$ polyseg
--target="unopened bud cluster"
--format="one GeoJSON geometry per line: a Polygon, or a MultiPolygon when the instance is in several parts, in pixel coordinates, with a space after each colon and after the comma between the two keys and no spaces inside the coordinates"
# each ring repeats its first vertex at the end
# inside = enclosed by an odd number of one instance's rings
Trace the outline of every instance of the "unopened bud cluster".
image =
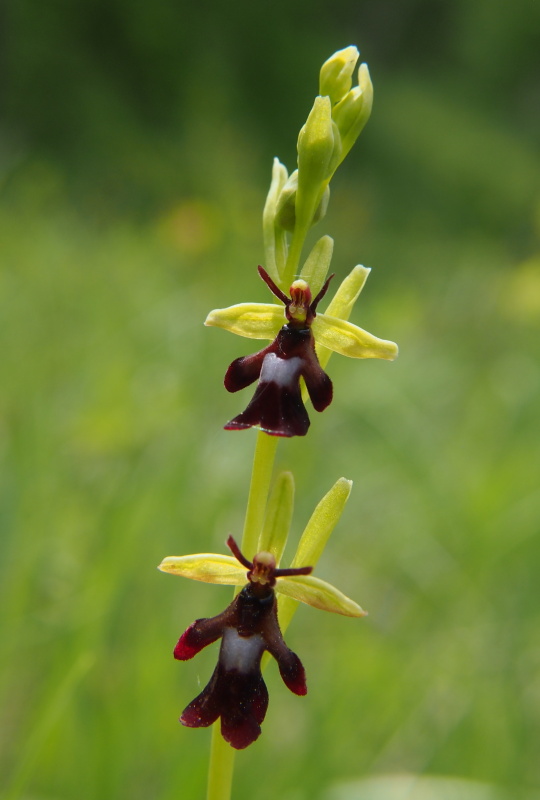
{"type": "Polygon", "coordinates": [[[285,166],[275,158],[271,186],[266,202],[263,221],[267,266],[271,278],[283,289],[287,289],[294,274],[288,256],[287,234],[291,234],[303,242],[310,228],[326,214],[330,194],[329,183],[337,168],[347,155],[370,116],[373,98],[373,89],[367,65],[362,63],[358,70],[358,84],[353,87],[353,76],[359,56],[358,48],[351,46],[337,52],[324,63],[320,72],[319,95],[315,100],[307,119],[298,136],[297,151],[298,168],[289,175],[285,166]]]}

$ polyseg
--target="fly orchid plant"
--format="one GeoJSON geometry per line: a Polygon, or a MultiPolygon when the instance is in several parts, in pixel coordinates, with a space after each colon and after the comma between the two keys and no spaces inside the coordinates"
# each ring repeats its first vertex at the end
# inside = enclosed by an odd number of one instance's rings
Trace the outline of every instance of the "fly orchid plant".
{"type": "Polygon", "coordinates": [[[259,266],[259,274],[279,303],[243,303],[210,312],[205,323],[245,337],[271,341],[261,351],[235,359],[225,373],[225,389],[234,393],[258,381],[255,393],[245,410],[224,425],[227,430],[259,428],[241,546],[230,535],[227,544],[233,555],[207,553],[165,558],[159,566],[162,571],[200,581],[238,587],[233,601],[217,616],[196,620],[184,631],[174,650],[175,658],[184,662],[221,638],[217,665],[206,687],[184,710],[179,720],[187,727],[206,727],[216,723],[213,729],[207,800],[230,800],[235,751],[246,747],[258,739],[269,702],[262,672],[269,654],[275,658],[285,685],[298,696],[307,694],[305,671],[298,656],[286,646],[283,636],[299,602],[356,618],[365,615],[360,606],[329,584],[311,574],[343,510],[353,483],[341,477],[317,506],[300,539],[296,554],[288,568],[280,565],[291,524],[294,499],[294,481],[290,472],[281,472],[271,483],[278,439],[306,435],[310,422],[305,406],[308,397],[316,411],[323,411],[332,401],[333,387],[325,369],[332,351],[354,358],[396,359],[398,349],[394,343],[375,336],[349,322],[349,316],[371,270],[359,265],[343,280],[323,314],[318,309],[335,275],[328,276],[334,243],[328,235],[318,239],[302,265],[301,256],[310,228],[326,215],[331,178],[351,148],[371,114],[373,91],[367,64],[359,65],[357,86],[352,85],[359,52],[352,45],[335,53],[321,67],[319,93],[298,138],[298,168],[289,176],[286,167],[275,158],[270,188],[263,213],[265,267],[259,266]]]}

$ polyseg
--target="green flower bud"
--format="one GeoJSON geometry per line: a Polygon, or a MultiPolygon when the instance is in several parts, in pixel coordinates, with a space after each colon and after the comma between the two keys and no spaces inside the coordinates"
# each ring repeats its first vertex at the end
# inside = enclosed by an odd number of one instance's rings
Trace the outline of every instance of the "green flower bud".
{"type": "Polygon", "coordinates": [[[298,139],[298,189],[296,201],[296,220],[301,230],[307,231],[314,221],[315,215],[329,181],[341,157],[341,143],[339,131],[332,119],[330,97],[318,97],[315,100],[313,107],[304,126],[301,130],[298,139]]]}
{"type": "Polygon", "coordinates": [[[373,89],[367,65],[363,63],[359,69],[359,85],[350,90],[334,108],[332,112],[333,118],[338,127],[341,136],[342,146],[341,161],[345,157],[352,147],[370,116],[373,102],[373,89]]]}
{"type": "Polygon", "coordinates": [[[277,203],[281,192],[288,178],[287,168],[280,162],[278,158],[274,158],[272,170],[272,178],[264,209],[264,217],[273,224],[276,213],[277,203]]]}
{"type": "Polygon", "coordinates": [[[318,96],[305,124],[299,133],[298,142],[298,166],[301,183],[305,189],[309,188],[318,190],[331,173],[331,165],[336,147],[336,132],[332,122],[330,97],[322,97],[318,96]]]}
{"type": "MultiPolygon", "coordinates": [[[[282,189],[277,203],[276,214],[276,223],[282,228],[293,233],[296,222],[296,198],[298,186],[298,170],[295,170],[291,175],[282,189]]],[[[330,190],[328,185],[323,194],[323,196],[313,216],[312,224],[316,223],[325,216],[329,202],[330,190]]]]}
{"type": "Polygon", "coordinates": [[[320,72],[320,95],[330,97],[332,104],[339,102],[347,93],[351,89],[352,83],[352,75],[359,56],[359,50],[354,46],[349,46],[333,54],[323,65],[320,72]]]}
{"type": "Polygon", "coordinates": [[[296,196],[298,185],[298,170],[295,170],[290,176],[282,188],[277,201],[275,221],[282,228],[290,232],[294,230],[296,218],[295,211],[296,196]]]}

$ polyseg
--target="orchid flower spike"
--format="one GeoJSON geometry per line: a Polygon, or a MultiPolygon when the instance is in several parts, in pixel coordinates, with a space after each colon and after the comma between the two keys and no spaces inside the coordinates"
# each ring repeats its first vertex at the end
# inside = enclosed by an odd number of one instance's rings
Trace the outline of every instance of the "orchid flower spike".
{"type": "Polygon", "coordinates": [[[363,616],[365,612],[356,604],[333,587],[311,576],[312,567],[277,568],[275,557],[270,552],[260,552],[250,561],[246,559],[232,536],[226,542],[235,557],[212,554],[165,558],[158,568],[164,571],[208,582],[242,585],[247,578],[248,582],[224,612],[214,617],[196,620],[181,636],[174,650],[174,657],[179,660],[189,660],[208,645],[222,638],[217,665],[207,686],[183,711],[180,720],[186,727],[207,727],[221,717],[221,735],[235,749],[244,749],[258,738],[268,705],[268,692],[261,673],[261,657],[266,650],[277,660],[281,676],[287,687],[296,695],[305,695],[307,691],[304,669],[300,660],[285,644],[278,621],[275,590],[312,605],[352,616],[363,616]]]}
{"type": "MultiPolygon", "coordinates": [[[[379,339],[344,319],[317,313],[317,306],[327,292],[332,275],[326,281],[314,299],[309,285],[303,278],[292,282],[289,297],[276,285],[263,267],[259,266],[259,274],[275,296],[284,304],[286,324],[283,326],[283,310],[276,304],[242,304],[212,311],[205,321],[205,325],[221,327],[243,336],[261,339],[273,339],[270,345],[254,354],[236,359],[228,368],[224,381],[227,391],[236,392],[259,380],[258,387],[248,407],[225,425],[225,429],[236,430],[257,426],[268,434],[285,437],[306,435],[310,421],[302,399],[300,378],[304,379],[309,396],[316,411],[322,411],[330,404],[333,395],[332,382],[320,365],[315,345],[356,358],[381,358],[392,360],[397,357],[398,347],[392,342],[379,339]]],[[[362,284],[369,271],[365,269],[362,284]]]]}

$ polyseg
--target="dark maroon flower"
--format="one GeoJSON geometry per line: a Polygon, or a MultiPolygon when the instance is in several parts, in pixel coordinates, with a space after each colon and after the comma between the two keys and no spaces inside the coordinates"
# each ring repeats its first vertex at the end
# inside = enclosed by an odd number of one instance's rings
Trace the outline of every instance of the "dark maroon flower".
{"type": "Polygon", "coordinates": [[[255,354],[236,359],[228,368],[224,381],[227,391],[235,392],[246,387],[258,379],[259,383],[255,394],[246,409],[223,427],[228,430],[249,428],[256,425],[269,434],[286,437],[306,435],[310,421],[301,396],[300,377],[304,379],[313,406],[318,411],[323,411],[332,400],[332,382],[320,366],[315,350],[315,344],[311,326],[316,314],[316,307],[327,291],[332,275],[312,302],[310,288],[304,280],[296,280],[291,287],[291,298],[287,297],[275,284],[264,269],[259,265],[259,273],[276,297],[284,303],[287,322],[270,345],[255,354]]]}
{"type": "Polygon", "coordinates": [[[277,618],[277,604],[273,587],[277,577],[310,574],[312,567],[293,569],[276,569],[275,558],[269,553],[260,553],[250,562],[244,558],[233,538],[229,537],[228,544],[234,555],[248,570],[248,583],[223,613],[211,618],[197,620],[187,628],[175,647],[174,656],[181,661],[190,659],[205,647],[218,639],[222,639],[217,666],[207,686],[183,711],[179,721],[189,727],[207,727],[221,717],[221,731],[224,739],[237,749],[243,749],[258,738],[268,705],[268,693],[260,669],[262,655],[267,650],[277,660],[281,676],[288,688],[297,695],[305,695],[307,691],[304,669],[297,655],[290,650],[284,642],[277,618]]]}

